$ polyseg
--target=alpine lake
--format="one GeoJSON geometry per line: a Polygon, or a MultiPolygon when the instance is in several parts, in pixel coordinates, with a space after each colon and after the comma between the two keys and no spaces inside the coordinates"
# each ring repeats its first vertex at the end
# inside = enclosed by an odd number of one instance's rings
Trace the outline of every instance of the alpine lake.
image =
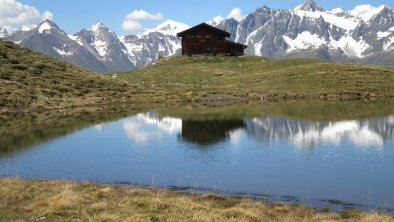
{"type": "Polygon", "coordinates": [[[307,101],[252,104],[238,104],[218,106],[190,105],[151,105],[96,108],[92,107],[2,118],[0,129],[0,175],[6,177],[17,177],[25,179],[61,179],[112,184],[118,186],[148,186],[164,188],[183,192],[202,193],[212,192],[224,195],[236,195],[254,199],[261,198],[274,202],[281,201],[292,204],[304,204],[317,208],[328,208],[339,211],[355,208],[394,213],[394,101],[369,102],[363,101],[349,102],[307,101]]]}

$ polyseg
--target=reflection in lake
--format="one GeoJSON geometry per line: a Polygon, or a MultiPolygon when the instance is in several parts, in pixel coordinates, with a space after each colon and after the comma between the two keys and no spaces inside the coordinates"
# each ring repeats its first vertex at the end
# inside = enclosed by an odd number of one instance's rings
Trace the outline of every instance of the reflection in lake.
{"type": "Polygon", "coordinates": [[[154,112],[139,114],[110,123],[96,125],[24,150],[0,154],[0,174],[30,178],[58,178],[115,183],[128,183],[150,185],[162,187],[188,187],[192,189],[258,195],[271,195],[275,197],[299,197],[290,199],[318,206],[326,204],[333,205],[339,200],[350,203],[361,204],[367,209],[386,208],[394,208],[394,173],[394,116],[358,120],[336,121],[311,121],[275,116],[265,116],[241,119],[218,119],[200,120],[163,117],[154,112]]]}
{"type": "Polygon", "coordinates": [[[394,116],[390,116],[385,118],[363,120],[341,121],[324,123],[303,121],[278,117],[262,117],[249,120],[245,120],[246,132],[263,142],[271,142],[274,140],[281,140],[286,139],[291,141],[295,145],[300,148],[310,148],[322,143],[330,143],[333,145],[338,146],[345,140],[351,141],[356,147],[383,147],[384,141],[394,137],[394,116]]]}
{"type": "Polygon", "coordinates": [[[139,114],[125,122],[123,126],[129,138],[133,140],[141,142],[148,141],[152,139],[162,139],[167,135],[172,135],[176,134],[180,136],[182,140],[199,145],[212,145],[228,139],[234,142],[239,141],[241,134],[246,134],[263,143],[270,143],[281,140],[287,140],[292,142],[297,148],[312,148],[325,143],[329,143],[335,146],[340,146],[342,142],[347,141],[351,142],[355,146],[360,148],[377,147],[383,147],[386,140],[394,137],[394,116],[372,119],[329,122],[313,122],[282,117],[268,117],[266,116],[242,120],[184,120],[176,118],[161,118],[154,112],[139,114]],[[145,127],[150,125],[156,127],[145,127]]]}
{"type": "Polygon", "coordinates": [[[143,143],[147,142],[151,140],[163,140],[167,136],[175,134],[182,130],[182,120],[174,118],[159,118],[156,113],[150,112],[151,113],[139,114],[134,117],[129,119],[123,123],[123,127],[128,137],[132,140],[139,143],[143,143]]]}

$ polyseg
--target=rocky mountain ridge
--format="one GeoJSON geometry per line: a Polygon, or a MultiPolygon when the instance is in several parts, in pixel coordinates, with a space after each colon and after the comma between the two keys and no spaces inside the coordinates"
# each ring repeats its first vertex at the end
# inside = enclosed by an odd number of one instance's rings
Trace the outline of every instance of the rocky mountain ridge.
{"type": "Polygon", "coordinates": [[[226,19],[216,26],[231,33],[235,41],[248,45],[247,54],[272,57],[276,58],[305,57],[346,62],[366,63],[384,65],[394,65],[393,53],[394,47],[394,12],[387,6],[374,7],[369,5],[361,5],[350,11],[338,8],[330,10],[325,10],[313,0],[308,0],[303,4],[291,10],[277,10],[267,7],[263,7],[248,15],[242,21],[237,21],[233,19],[226,19]]]}
{"type": "Polygon", "coordinates": [[[180,52],[180,40],[176,37],[176,33],[188,28],[190,26],[170,20],[167,20],[154,29],[147,29],[140,33],[119,37],[111,30],[105,27],[103,23],[98,23],[87,29],[83,29],[77,33],[69,35],[62,30],[52,21],[47,20],[34,27],[27,29],[20,30],[10,33],[5,29],[0,29],[0,38],[4,38],[31,49],[71,63],[78,66],[97,72],[113,72],[130,70],[142,67],[155,62],[160,55],[165,56],[171,56],[180,52]]]}

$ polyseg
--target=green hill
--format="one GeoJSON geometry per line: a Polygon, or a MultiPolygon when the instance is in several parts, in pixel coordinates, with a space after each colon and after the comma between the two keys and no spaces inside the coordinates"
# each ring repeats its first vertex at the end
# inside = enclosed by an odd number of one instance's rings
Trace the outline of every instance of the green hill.
{"type": "Polygon", "coordinates": [[[51,109],[99,104],[115,102],[117,100],[125,99],[133,93],[128,93],[132,88],[126,83],[118,80],[114,81],[111,76],[98,75],[76,67],[69,64],[32,51],[12,43],[0,40],[0,113],[31,110],[32,109],[51,109]]]}
{"type": "Polygon", "coordinates": [[[155,65],[142,69],[122,74],[122,78],[134,84],[139,84],[157,100],[180,100],[185,101],[194,100],[203,101],[226,100],[250,100],[305,99],[309,98],[326,99],[350,99],[384,97],[394,97],[394,68],[355,64],[343,64],[318,60],[300,59],[276,60],[258,57],[175,57],[162,59],[155,65]]]}
{"type": "Polygon", "coordinates": [[[0,40],[0,113],[17,112],[23,112],[31,110],[47,110],[92,105],[130,103],[164,103],[195,102],[204,104],[231,103],[239,101],[284,100],[302,100],[306,99],[331,100],[351,100],[363,98],[369,99],[394,97],[394,68],[363,65],[345,64],[317,60],[305,59],[276,60],[259,57],[177,57],[161,59],[157,64],[138,70],[119,74],[119,77],[114,79],[111,75],[99,75],[35,52],[12,43],[0,40]]]}

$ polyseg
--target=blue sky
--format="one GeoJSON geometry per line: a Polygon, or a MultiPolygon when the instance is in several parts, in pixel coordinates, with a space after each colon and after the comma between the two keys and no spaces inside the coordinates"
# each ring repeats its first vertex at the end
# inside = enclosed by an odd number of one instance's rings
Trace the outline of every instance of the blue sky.
{"type": "MultiPolygon", "coordinates": [[[[243,16],[262,6],[266,6],[277,9],[289,9],[303,3],[305,0],[182,0],[101,0],[68,0],[64,1],[54,0],[15,0],[23,4],[33,6],[38,9],[41,13],[48,11],[53,14],[53,21],[68,33],[73,33],[90,26],[100,21],[120,35],[137,32],[139,30],[122,31],[122,24],[126,15],[136,10],[143,10],[155,15],[161,12],[163,19],[157,20],[139,20],[138,22],[145,28],[150,28],[155,26],[167,19],[170,19],[192,25],[207,21],[216,16],[220,15],[226,17],[233,8],[241,8],[243,16]]],[[[340,7],[346,9],[353,9],[356,5],[368,3],[374,6],[378,6],[384,4],[394,9],[394,0],[388,0],[316,0],[320,5],[327,9],[340,7]]]]}

